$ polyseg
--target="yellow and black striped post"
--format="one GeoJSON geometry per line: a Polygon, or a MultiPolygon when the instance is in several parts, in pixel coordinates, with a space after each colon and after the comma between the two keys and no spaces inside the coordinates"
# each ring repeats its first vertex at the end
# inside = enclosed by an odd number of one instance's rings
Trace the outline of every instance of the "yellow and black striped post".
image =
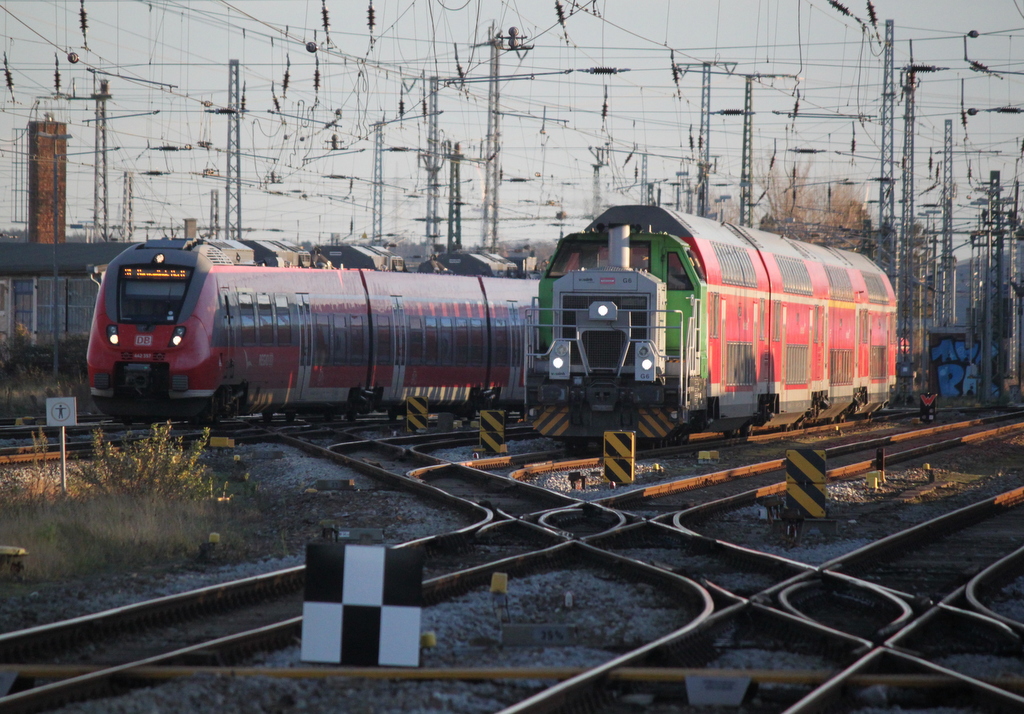
{"type": "Polygon", "coordinates": [[[480,415],[480,423],[479,444],[481,449],[493,454],[507,453],[507,446],[505,440],[505,412],[501,410],[481,410],[480,415]]]}
{"type": "Polygon", "coordinates": [[[428,417],[429,411],[427,398],[423,397],[407,397],[405,401],[406,411],[406,432],[414,433],[420,429],[427,429],[428,425],[428,417]]]}
{"type": "Polygon", "coordinates": [[[604,463],[604,479],[613,484],[633,484],[635,476],[635,456],[636,436],[635,432],[628,432],[606,431],[604,437],[603,459],[604,463]]]}
{"type": "Polygon", "coordinates": [[[826,454],[824,450],[798,449],[786,451],[786,460],[787,508],[795,511],[803,518],[824,518],[826,514],[827,491],[826,486],[826,454]]]}

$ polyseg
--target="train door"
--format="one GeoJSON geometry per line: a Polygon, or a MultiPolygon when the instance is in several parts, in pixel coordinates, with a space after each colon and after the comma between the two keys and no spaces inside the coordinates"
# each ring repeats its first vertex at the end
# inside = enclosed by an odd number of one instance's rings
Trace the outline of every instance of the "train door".
{"type": "Polygon", "coordinates": [[[393,351],[393,361],[394,367],[391,380],[391,392],[397,399],[404,398],[406,364],[407,326],[407,321],[404,311],[402,296],[392,296],[393,303],[392,307],[393,351]]]}
{"type": "Polygon", "coordinates": [[[237,308],[233,291],[227,287],[220,287],[220,294],[221,303],[220,308],[221,315],[219,349],[220,347],[219,364],[225,379],[233,379],[235,350],[237,342],[236,325],[237,308]]]}
{"type": "Polygon", "coordinates": [[[509,373],[507,386],[514,391],[522,386],[523,378],[524,360],[520,358],[524,354],[523,335],[523,323],[520,312],[520,307],[517,301],[509,300],[507,304],[508,313],[507,317],[508,333],[507,350],[500,358],[505,361],[499,361],[492,354],[492,364],[509,364],[509,373]]]}
{"type": "Polygon", "coordinates": [[[756,324],[753,329],[752,340],[756,340],[755,359],[755,395],[767,394],[771,391],[770,382],[770,354],[769,350],[770,344],[766,341],[767,333],[766,299],[761,297],[756,305],[755,318],[756,324]]]}
{"type": "MultiPolygon", "coordinates": [[[[727,317],[728,313],[727,302],[725,297],[721,295],[719,303],[719,311],[717,317],[720,321],[719,330],[719,393],[724,397],[727,391],[726,387],[729,382],[728,365],[727,359],[728,351],[728,336],[727,331],[728,321],[727,317]]],[[[723,400],[720,397],[720,406],[723,400]]]]}
{"type": "Polygon", "coordinates": [[[296,324],[298,335],[299,358],[297,380],[295,387],[296,399],[301,400],[304,392],[309,389],[309,381],[312,368],[313,348],[313,335],[309,295],[301,293],[296,295],[296,324]]]}
{"type": "Polygon", "coordinates": [[[866,376],[868,372],[866,368],[867,364],[866,352],[863,346],[867,343],[868,339],[867,330],[867,309],[857,309],[854,333],[855,337],[854,350],[854,367],[855,385],[862,386],[867,382],[858,378],[866,376]]]}
{"type": "Polygon", "coordinates": [[[781,307],[780,352],[778,378],[780,385],[781,399],[783,403],[782,410],[788,410],[784,404],[787,400],[787,395],[786,391],[788,359],[787,348],[788,343],[787,334],[787,326],[788,306],[783,303],[781,307]]]}

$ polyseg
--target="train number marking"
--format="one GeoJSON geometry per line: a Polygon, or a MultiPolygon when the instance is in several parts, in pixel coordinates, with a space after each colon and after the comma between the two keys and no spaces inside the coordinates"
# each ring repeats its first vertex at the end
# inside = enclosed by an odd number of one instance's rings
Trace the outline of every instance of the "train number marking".
{"type": "Polygon", "coordinates": [[[260,354],[258,358],[258,363],[260,367],[272,367],[274,360],[274,354],[260,354]]]}
{"type": "Polygon", "coordinates": [[[151,346],[153,337],[150,335],[136,335],[135,342],[135,346],[151,346]]]}

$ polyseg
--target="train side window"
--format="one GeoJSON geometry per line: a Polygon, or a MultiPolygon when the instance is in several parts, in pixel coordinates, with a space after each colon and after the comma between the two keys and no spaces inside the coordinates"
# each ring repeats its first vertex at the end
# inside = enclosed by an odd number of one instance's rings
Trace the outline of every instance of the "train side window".
{"type": "Polygon", "coordinates": [[[469,325],[467,318],[456,318],[455,323],[455,364],[460,365],[467,365],[470,350],[469,325]]]}
{"type": "Polygon", "coordinates": [[[719,293],[711,293],[710,314],[710,338],[716,338],[719,336],[720,314],[720,308],[719,293]]]}
{"type": "Polygon", "coordinates": [[[276,308],[277,342],[278,346],[286,346],[292,344],[292,332],[290,310],[288,303],[287,297],[283,295],[279,295],[275,297],[276,308]]]}
{"type": "Polygon", "coordinates": [[[253,296],[249,293],[239,293],[238,297],[241,331],[241,338],[242,344],[247,346],[256,344],[256,324],[254,311],[253,296]]]}
{"type": "Polygon", "coordinates": [[[424,331],[424,364],[435,365],[438,363],[438,320],[434,317],[426,317],[424,331]]]}
{"type": "Polygon", "coordinates": [[[438,350],[438,363],[446,365],[452,364],[452,354],[451,356],[453,333],[453,322],[452,318],[446,317],[442,317],[439,321],[438,350]]]}
{"type": "Polygon", "coordinates": [[[333,349],[332,360],[333,364],[338,365],[346,364],[348,355],[346,341],[347,343],[346,315],[339,314],[332,316],[333,322],[333,349]]]}
{"type": "Polygon", "coordinates": [[[811,327],[812,331],[812,339],[813,343],[819,343],[820,319],[820,306],[814,306],[813,322],[811,327]]]}
{"type": "Polygon", "coordinates": [[[365,358],[366,350],[364,332],[364,317],[361,315],[351,315],[349,319],[348,339],[349,345],[349,364],[360,364],[365,363],[365,358]]]}
{"type": "Polygon", "coordinates": [[[392,343],[392,334],[391,330],[390,317],[385,315],[380,315],[375,317],[376,329],[376,343],[377,349],[376,360],[376,364],[381,365],[387,365],[392,362],[393,358],[392,343]]]}
{"type": "Polygon", "coordinates": [[[493,328],[492,331],[492,364],[496,366],[507,366],[509,345],[508,340],[508,327],[503,319],[496,319],[492,321],[493,328]]]}
{"type": "Polygon", "coordinates": [[[330,364],[331,339],[331,316],[324,314],[315,314],[314,351],[314,364],[320,366],[325,366],[330,364]]]}
{"type": "Polygon", "coordinates": [[[413,316],[408,318],[408,364],[413,365],[423,364],[424,358],[424,341],[423,318],[417,316],[413,316]]]}
{"type": "Polygon", "coordinates": [[[266,346],[272,346],[274,343],[274,324],[272,307],[269,295],[264,293],[257,294],[257,310],[259,330],[259,340],[261,345],[266,346]]]}
{"type": "Polygon", "coordinates": [[[772,341],[777,342],[781,341],[782,323],[782,306],[781,301],[773,301],[772,306],[773,311],[772,320],[772,341]]]}
{"type": "Polygon", "coordinates": [[[858,327],[860,336],[859,340],[860,344],[867,344],[869,341],[869,330],[868,313],[866,310],[860,312],[859,326],[858,327]]]}
{"type": "Polygon", "coordinates": [[[764,342],[765,338],[766,324],[765,301],[762,297],[759,301],[759,314],[758,318],[759,332],[759,340],[764,342]]]}
{"type": "Polygon", "coordinates": [[[484,365],[484,337],[483,320],[479,318],[474,318],[470,320],[470,364],[480,366],[484,365]]]}
{"type": "Polygon", "coordinates": [[[634,270],[650,271],[650,243],[644,242],[633,242],[630,246],[630,268],[634,270]]]}

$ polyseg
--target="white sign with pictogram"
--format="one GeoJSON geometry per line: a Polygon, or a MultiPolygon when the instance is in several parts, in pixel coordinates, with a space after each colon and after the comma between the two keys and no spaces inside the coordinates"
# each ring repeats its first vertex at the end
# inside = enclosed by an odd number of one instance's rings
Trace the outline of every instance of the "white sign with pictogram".
{"type": "Polygon", "coordinates": [[[47,426],[73,426],[77,425],[77,409],[75,397],[57,397],[55,398],[47,398],[46,402],[47,420],[47,426]]]}

